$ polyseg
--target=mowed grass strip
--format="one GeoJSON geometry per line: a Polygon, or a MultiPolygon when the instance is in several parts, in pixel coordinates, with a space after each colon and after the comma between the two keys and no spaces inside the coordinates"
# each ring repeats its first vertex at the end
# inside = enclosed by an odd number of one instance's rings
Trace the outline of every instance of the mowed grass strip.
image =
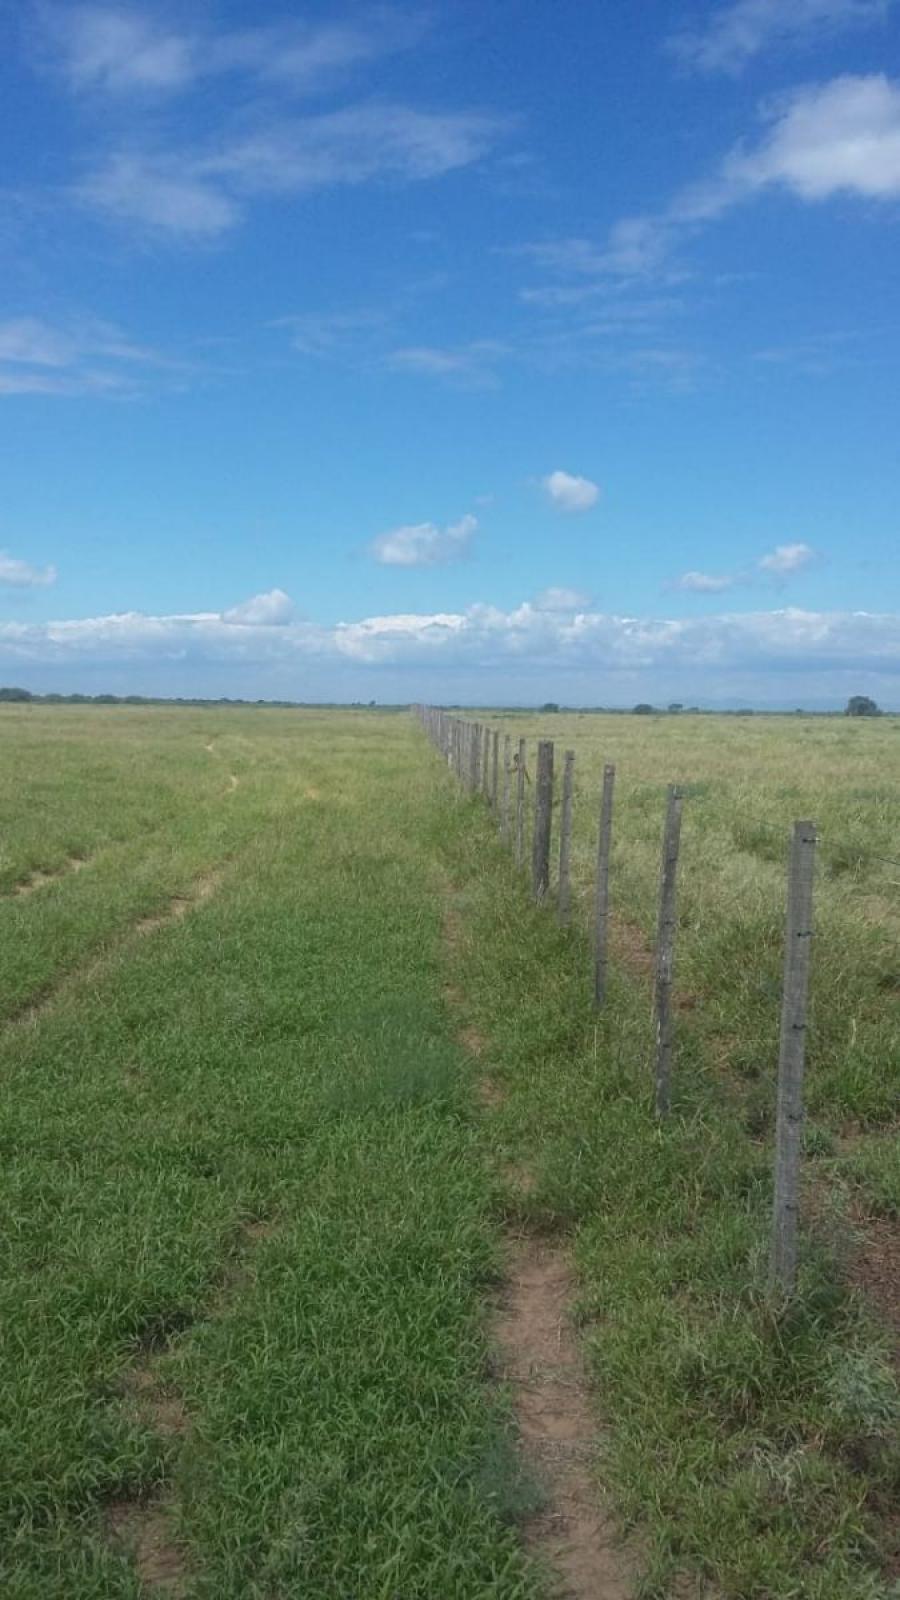
{"type": "MultiPolygon", "coordinates": [[[[449,793],[434,822],[434,839],[456,890],[452,982],[481,1041],[480,1066],[498,1087],[490,1117],[497,1174],[511,1173],[506,1205],[517,1226],[571,1240],[578,1271],[581,1335],[603,1425],[602,1474],[646,1556],[643,1600],[695,1593],[737,1600],[883,1600],[896,1595],[900,1398],[886,1334],[813,1229],[804,1227],[799,1293],[788,1311],[772,1307],[766,1287],[772,1151],[748,1136],[743,1108],[709,1066],[695,1034],[681,1029],[676,1060],[673,1116],[661,1126],[652,1111],[651,1021],[645,980],[614,963],[607,1008],[598,1016],[590,1004],[590,954],[583,932],[561,932],[546,907],[533,907],[480,803],[449,793]],[[514,1177],[524,1169],[532,1178],[525,1193],[514,1177]]],[[[897,1163],[872,1147],[868,1171],[854,1158],[856,1180],[877,1185],[887,1216],[897,1163]]]]}
{"type": "Polygon", "coordinates": [[[471,1065],[455,1044],[442,999],[441,906],[435,893],[430,825],[443,783],[407,725],[390,718],[309,719],[285,759],[286,728],[243,720],[257,772],[255,809],[216,895],[122,951],[81,995],[70,985],[36,1024],[4,1030],[0,1181],[2,1210],[0,1592],[19,1600],[172,1593],[202,1596],[530,1597],[539,1593],[513,1524],[519,1494],[508,1412],[489,1382],[483,1297],[497,1270],[494,1189],[472,1105],[471,1065]]]}

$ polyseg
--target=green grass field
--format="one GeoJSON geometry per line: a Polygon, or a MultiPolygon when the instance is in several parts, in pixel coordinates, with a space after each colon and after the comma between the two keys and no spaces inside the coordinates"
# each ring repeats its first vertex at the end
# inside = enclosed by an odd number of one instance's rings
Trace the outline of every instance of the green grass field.
{"type": "Polygon", "coordinates": [[[869,1222],[897,1222],[897,887],[869,855],[897,856],[898,725],[713,719],[547,718],[540,729],[578,750],[577,925],[561,934],[547,908],[532,908],[482,804],[461,794],[409,717],[365,712],[7,707],[0,714],[3,1266],[0,1281],[0,1593],[15,1600],[153,1595],[364,1600],[549,1596],[554,1583],[527,1554],[520,1521],[537,1494],[517,1459],[511,1397],[492,1375],[489,1308],[509,1227],[570,1239],[577,1263],[582,1344],[595,1381],[600,1475],[636,1536],[646,1595],[713,1594],[740,1600],[888,1600],[896,1561],[897,1401],[886,1322],[853,1275],[869,1222]],[[810,1067],[810,1214],[800,1292],[788,1316],[775,1315],[764,1293],[771,1089],[777,1024],[784,824],[808,810],[823,826],[810,1067]],[[692,1001],[680,1014],[675,1115],[662,1130],[649,1114],[647,981],[627,957],[624,925],[650,929],[663,784],[687,782],[677,985],[692,1001]],[[586,906],[598,770],[603,758],[619,762],[614,890],[622,940],[608,1009],[598,1022],[590,1009],[586,906]],[[476,1093],[482,1070],[506,1090],[489,1109],[476,1093]],[[479,1062],[457,1041],[462,1021],[480,1030],[479,1062]],[[536,1181],[526,1194],[510,1174],[528,1165],[536,1181]]]}

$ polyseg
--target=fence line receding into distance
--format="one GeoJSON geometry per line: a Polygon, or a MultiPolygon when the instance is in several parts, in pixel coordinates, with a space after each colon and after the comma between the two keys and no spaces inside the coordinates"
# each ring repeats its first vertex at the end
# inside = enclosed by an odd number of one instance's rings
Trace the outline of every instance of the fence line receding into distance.
{"type": "MultiPolygon", "coordinates": [[[[783,1297],[792,1294],[796,1282],[798,1205],[803,1113],[802,1099],[812,934],[813,885],[816,829],[810,821],[795,822],[790,848],[778,1081],[770,1277],[772,1290],[783,1297]]],[[[554,743],[546,739],[538,740],[533,785],[527,768],[528,742],[521,737],[513,754],[511,735],[502,733],[502,774],[500,767],[500,730],[435,707],[419,706],[414,709],[426,733],[462,786],[475,796],[481,794],[494,814],[502,842],[511,848],[517,869],[525,867],[527,788],[532,787],[531,894],[538,904],[550,899],[554,792],[554,743]]],[[[664,815],[653,970],[654,1058],[654,1110],[660,1119],[669,1116],[677,1085],[673,988],[677,925],[677,872],[684,796],[675,784],[669,786],[664,815]]],[[[599,1008],[606,1003],[608,988],[613,802],[616,766],[605,764],[600,798],[593,927],[593,1003],[599,1008]]],[[[570,856],[575,791],[575,753],[565,751],[560,789],[558,864],[555,899],[558,922],[566,928],[571,920],[570,856]]]]}

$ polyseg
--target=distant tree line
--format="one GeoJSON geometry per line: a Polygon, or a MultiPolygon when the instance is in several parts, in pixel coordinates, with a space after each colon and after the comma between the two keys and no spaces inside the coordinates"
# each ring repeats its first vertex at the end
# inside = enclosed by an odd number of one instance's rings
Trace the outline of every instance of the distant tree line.
{"type": "MultiPolygon", "coordinates": [[[[117,705],[138,706],[171,705],[201,707],[234,706],[266,706],[285,709],[311,707],[324,708],[338,707],[354,709],[370,709],[376,707],[376,701],[332,702],[301,702],[289,700],[248,699],[225,697],[212,698],[196,697],[159,697],[136,695],[119,696],[109,693],[93,695],[78,693],[63,694],[53,693],[39,694],[17,686],[0,686],[0,703],[68,704],[81,705],[117,705]]],[[[381,711],[407,709],[406,705],[381,705],[381,711]]]]}
{"type": "MultiPolygon", "coordinates": [[[[375,709],[377,701],[329,702],[232,698],[176,697],[158,697],[138,695],[119,696],[109,693],[93,695],[77,693],[66,694],[56,693],[39,694],[17,686],[0,686],[0,703],[151,706],[156,705],[172,705],[202,707],[231,706],[267,706],[286,709],[323,708],[375,709]]],[[[849,699],[843,714],[852,717],[878,717],[884,714],[872,698],[856,694],[849,699]]],[[[693,714],[749,716],[755,713],[749,708],[703,713],[700,707],[671,702],[663,714],[693,714]]],[[[558,703],[547,701],[539,708],[542,713],[558,713],[562,711],[621,713],[620,707],[561,707],[558,703]]],[[[633,706],[631,714],[644,715],[658,715],[662,709],[644,701],[633,706]]],[[[380,711],[397,711],[409,709],[404,702],[379,706],[380,711]]],[[[522,707],[495,707],[499,711],[522,711],[522,707]]],[[[797,707],[795,715],[814,714],[797,707]]],[[[461,710],[461,706],[449,705],[444,709],[461,710]]]]}

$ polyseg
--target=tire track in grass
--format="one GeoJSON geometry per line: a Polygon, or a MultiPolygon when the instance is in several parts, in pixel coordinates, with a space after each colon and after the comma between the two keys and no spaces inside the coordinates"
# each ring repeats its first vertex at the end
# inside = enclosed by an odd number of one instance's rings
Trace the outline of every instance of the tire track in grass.
{"type": "Polygon", "coordinates": [[[73,855],[68,857],[60,868],[47,871],[35,869],[10,888],[7,892],[7,897],[26,898],[39,890],[81,870],[89,864],[91,857],[73,855]]]}
{"type": "MultiPolygon", "coordinates": [[[[507,1228],[504,1280],[494,1308],[492,1331],[499,1358],[497,1375],[511,1390],[521,1446],[529,1468],[543,1489],[543,1505],[522,1526],[528,1552],[550,1568],[558,1581],[558,1600],[629,1600],[634,1594],[635,1573],[623,1550],[612,1520],[601,1507],[591,1469],[598,1453],[598,1426],[571,1314],[575,1295],[574,1275],[567,1249],[551,1235],[531,1236],[519,1226],[507,1228]]],[[[451,897],[444,914],[444,945],[450,962],[463,934],[461,919],[451,897]]],[[[489,1074],[482,1073],[476,1090],[487,1115],[501,1107],[506,1097],[502,1088],[489,1074]]],[[[457,1040],[477,1061],[487,1045],[482,1033],[468,1023],[457,1028],[457,1040]]],[[[505,1167],[503,1175],[515,1194],[526,1196],[535,1183],[530,1169],[505,1167]]],[[[443,992],[452,1014],[464,1010],[464,996],[451,984],[443,992]]]]}
{"type": "Polygon", "coordinates": [[[65,996],[76,993],[81,986],[94,981],[108,969],[116,958],[128,950],[136,939],[146,937],[182,920],[188,913],[210,899],[217,891],[221,882],[221,871],[213,870],[196,877],[188,894],[173,896],[162,911],[139,918],[107,948],[84,964],[65,973],[61,980],[53,985],[35,1000],[31,1000],[5,1018],[1,1027],[8,1029],[34,1024],[65,996]]]}
{"type": "MultiPolygon", "coordinates": [[[[247,1281],[248,1258],[256,1247],[270,1237],[278,1224],[270,1218],[244,1222],[239,1229],[236,1247],[211,1294],[206,1310],[161,1342],[151,1338],[121,1378],[121,1399],[146,1427],[170,1443],[176,1452],[184,1450],[193,1433],[193,1420],[179,1391],[165,1373],[164,1362],[177,1353],[178,1338],[200,1323],[220,1316],[226,1311],[231,1298],[241,1292],[247,1281]]],[[[112,1547],[127,1554],[142,1585],[147,1592],[174,1600],[185,1594],[196,1576],[195,1566],[175,1527],[176,1505],[169,1488],[152,1497],[121,1497],[109,1503],[102,1518],[105,1536],[112,1547]]]]}

